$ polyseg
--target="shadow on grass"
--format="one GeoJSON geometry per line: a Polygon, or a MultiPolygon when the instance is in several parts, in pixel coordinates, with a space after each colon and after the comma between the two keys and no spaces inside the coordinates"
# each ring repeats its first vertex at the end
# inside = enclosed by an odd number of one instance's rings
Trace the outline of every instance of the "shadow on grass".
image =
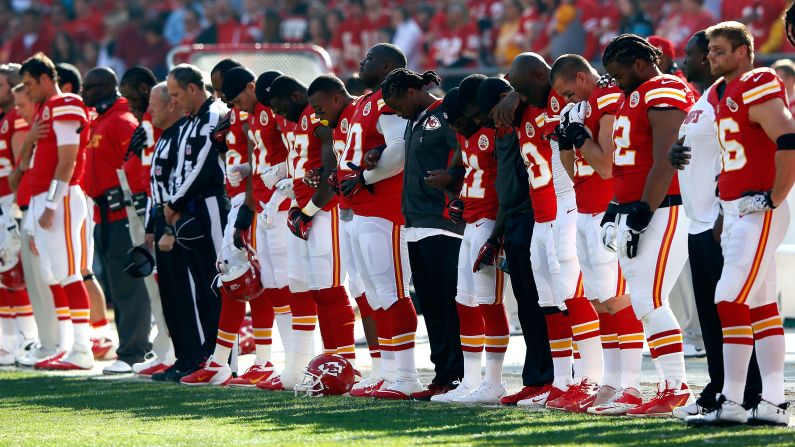
{"type": "Polygon", "coordinates": [[[131,413],[140,422],[172,418],[208,423],[215,419],[245,425],[247,429],[265,433],[277,430],[301,429],[311,433],[332,435],[343,430],[346,436],[364,441],[397,435],[410,437],[419,443],[488,445],[610,444],[625,446],[688,445],[700,444],[750,446],[794,445],[795,435],[792,431],[743,427],[727,430],[690,430],[677,421],[655,419],[605,418],[549,412],[531,412],[507,408],[452,406],[415,402],[391,402],[349,398],[300,399],[289,393],[270,393],[252,390],[197,388],[132,380],[100,380],[0,373],[0,411],[21,405],[51,406],[80,411],[112,412],[121,411],[131,413]]]}

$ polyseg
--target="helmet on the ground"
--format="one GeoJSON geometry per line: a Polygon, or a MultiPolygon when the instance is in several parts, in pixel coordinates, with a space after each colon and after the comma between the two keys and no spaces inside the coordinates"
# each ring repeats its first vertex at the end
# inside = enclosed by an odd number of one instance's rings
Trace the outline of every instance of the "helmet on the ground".
{"type": "Polygon", "coordinates": [[[341,395],[349,392],[354,384],[355,378],[355,374],[353,366],[343,357],[336,355],[321,354],[313,359],[304,371],[304,377],[301,383],[295,386],[294,389],[296,396],[302,395],[304,396],[315,397],[335,395],[341,395]]]}

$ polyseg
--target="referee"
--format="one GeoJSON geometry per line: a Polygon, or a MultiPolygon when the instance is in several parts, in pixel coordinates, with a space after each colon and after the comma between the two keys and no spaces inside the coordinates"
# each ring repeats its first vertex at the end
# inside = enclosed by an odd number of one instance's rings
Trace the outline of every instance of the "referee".
{"type": "MultiPolygon", "coordinates": [[[[174,226],[177,240],[186,249],[184,261],[188,264],[195,287],[202,348],[200,357],[195,360],[194,369],[211,355],[214,348],[220,314],[220,301],[214,288],[214,279],[216,275],[215,261],[221,249],[222,235],[231,205],[225,195],[223,163],[214,145],[212,135],[220,120],[228,111],[224,104],[210,96],[206,89],[201,71],[194,65],[182,64],[172,69],[167,78],[167,88],[178,110],[187,116],[187,121],[180,131],[174,177],[174,190],[164,208],[165,221],[174,226]]],[[[184,319],[190,316],[180,315],[184,319]]]]}

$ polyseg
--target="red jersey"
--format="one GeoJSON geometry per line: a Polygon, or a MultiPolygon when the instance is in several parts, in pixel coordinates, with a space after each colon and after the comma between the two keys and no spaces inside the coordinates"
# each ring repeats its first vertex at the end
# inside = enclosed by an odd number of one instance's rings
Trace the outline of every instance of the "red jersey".
{"type": "Polygon", "coordinates": [[[4,115],[0,121],[0,197],[6,196],[12,194],[8,181],[8,177],[16,164],[12,148],[12,139],[17,132],[30,130],[27,122],[17,114],[16,110],[12,108],[9,112],[4,115]]]}
{"type": "MultiPolygon", "coordinates": [[[[384,136],[378,129],[378,121],[381,116],[396,113],[383,101],[381,89],[361,97],[356,104],[352,117],[344,154],[340,157],[337,171],[340,182],[351,170],[346,163],[351,162],[358,166],[363,166],[363,156],[367,151],[385,144],[384,136]]],[[[394,176],[372,184],[373,193],[362,191],[347,201],[356,215],[364,216],[380,217],[401,225],[405,222],[401,211],[403,182],[403,172],[394,176]]]]}
{"type": "Polygon", "coordinates": [[[535,221],[539,223],[549,222],[556,218],[557,210],[557,200],[553,181],[552,168],[552,150],[549,140],[543,137],[542,131],[545,124],[546,115],[544,109],[528,106],[521,119],[521,126],[518,132],[521,154],[527,167],[530,185],[530,193],[535,221]]]}
{"type": "MultiPolygon", "coordinates": [[[[336,126],[333,131],[334,148],[335,154],[338,160],[341,160],[343,154],[346,146],[348,136],[348,132],[350,128],[350,121],[356,108],[356,100],[344,108],[341,113],[336,126]]],[[[339,205],[339,209],[351,209],[347,199],[340,194],[338,197],[339,205]]]]}
{"type": "MultiPolygon", "coordinates": [[[[613,196],[613,179],[603,179],[588,163],[579,150],[575,149],[574,184],[578,213],[599,213],[604,212],[613,196]]],[[[604,88],[597,86],[592,92],[587,101],[585,127],[596,142],[600,131],[600,119],[605,115],[615,115],[621,96],[621,91],[616,85],[604,88]]]]}
{"type": "Polygon", "coordinates": [[[150,174],[155,145],[162,133],[162,129],[155,128],[151,121],[151,115],[146,111],[143,116],[143,120],[140,124],[146,133],[146,147],[144,148],[140,158],[136,156],[131,157],[124,163],[124,168],[132,194],[146,192],[149,196],[151,193],[150,174]]]}
{"type": "Polygon", "coordinates": [[[38,140],[35,146],[29,176],[31,197],[48,191],[51,181],[54,177],[59,155],[57,139],[53,126],[54,122],[78,122],[82,129],[80,139],[79,149],[70,183],[70,185],[79,185],[82,181],[85,167],[86,147],[88,143],[90,132],[88,116],[88,110],[79,96],[67,93],[51,97],[38,107],[34,120],[42,123],[49,129],[46,135],[38,140]]]}
{"type": "MultiPolygon", "coordinates": [[[[286,161],[288,152],[286,147],[275,115],[270,108],[257,103],[254,113],[249,119],[248,137],[254,146],[253,151],[252,170],[253,196],[259,208],[258,202],[268,203],[274,191],[266,187],[260,176],[267,168],[286,161]]],[[[281,208],[286,210],[289,206],[289,202],[284,201],[281,208]]]]}
{"type": "Polygon", "coordinates": [[[481,128],[468,139],[457,133],[457,140],[462,152],[462,156],[466,170],[460,196],[464,203],[464,211],[463,218],[468,223],[473,223],[483,218],[496,220],[498,208],[498,202],[495,184],[497,176],[497,160],[495,156],[495,146],[496,130],[488,128],[481,128]]]}
{"type": "Polygon", "coordinates": [[[119,179],[116,171],[123,166],[125,155],[132,135],[139,124],[130,111],[127,100],[119,97],[112,106],[102,114],[97,115],[91,124],[91,138],[86,150],[86,163],[88,174],[85,178],[83,183],[86,194],[92,198],[103,197],[106,190],[119,186],[119,179]]]}
{"type": "MultiPolygon", "coordinates": [[[[226,154],[226,166],[232,166],[248,163],[248,140],[243,128],[244,123],[249,119],[248,114],[233,107],[231,111],[229,132],[226,135],[226,141],[228,150],[226,154]]],[[[226,189],[228,197],[231,198],[246,192],[246,183],[242,182],[236,186],[232,186],[228,179],[226,181],[226,189]]]]}
{"type": "Polygon", "coordinates": [[[356,70],[358,65],[367,49],[363,48],[362,43],[362,35],[361,31],[363,24],[363,19],[349,18],[340,24],[339,28],[331,40],[329,45],[336,65],[339,70],[347,72],[356,70]]]}
{"type": "MultiPolygon", "coordinates": [[[[286,135],[288,145],[290,149],[288,157],[288,172],[293,181],[293,190],[296,201],[301,209],[311,200],[316,190],[303,182],[303,178],[308,170],[316,169],[322,166],[322,144],[320,138],[316,136],[315,130],[322,125],[316,116],[311,105],[307,105],[301,115],[297,123],[292,123],[286,135]]],[[[332,199],[329,203],[324,206],[322,210],[329,211],[336,205],[336,200],[332,199]]]]}
{"type": "MultiPolygon", "coordinates": [[[[649,110],[655,108],[676,108],[687,113],[694,104],[694,98],[692,93],[684,82],[672,75],[662,74],[643,83],[629,95],[625,95],[617,111],[613,127],[613,138],[615,146],[613,161],[613,171],[615,197],[620,204],[639,201],[642,197],[649,171],[653,163],[653,144],[652,131],[647,115],[649,110]]],[[[667,195],[680,194],[678,179],[674,174],[667,195]]]]}
{"type": "MultiPolygon", "coordinates": [[[[766,134],[760,124],[749,120],[749,107],[779,98],[787,105],[785,88],[781,80],[772,69],[766,67],[752,70],[727,84],[722,98],[717,98],[717,87],[711,90],[709,100],[716,108],[716,121],[719,141],[722,151],[722,170],[718,179],[719,196],[723,200],[734,200],[740,198],[745,191],[769,191],[772,187],[775,174],[775,154],[778,146],[766,134]]],[[[722,78],[716,85],[725,82],[722,78]]]]}
{"type": "Polygon", "coordinates": [[[480,36],[477,26],[473,23],[468,23],[456,29],[452,29],[445,27],[439,30],[436,40],[431,43],[429,60],[435,61],[436,65],[444,67],[453,65],[460,59],[464,57],[471,60],[470,65],[476,65],[479,54],[480,42],[480,36]]]}

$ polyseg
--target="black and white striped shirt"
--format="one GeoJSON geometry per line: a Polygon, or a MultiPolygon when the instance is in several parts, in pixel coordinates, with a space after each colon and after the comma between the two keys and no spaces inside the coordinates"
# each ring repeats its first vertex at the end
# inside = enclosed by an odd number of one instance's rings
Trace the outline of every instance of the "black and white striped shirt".
{"type": "Polygon", "coordinates": [[[171,192],[168,204],[173,210],[180,211],[192,199],[224,194],[224,166],[223,161],[218,153],[212,146],[211,134],[219,121],[228,111],[227,107],[219,100],[209,98],[201,107],[196,115],[186,117],[186,121],[180,132],[174,172],[174,188],[171,192]]]}
{"type": "Polygon", "coordinates": [[[155,144],[150,171],[150,181],[151,191],[146,222],[147,233],[154,233],[154,220],[156,208],[164,206],[169,200],[174,189],[175,181],[174,167],[176,164],[179,139],[182,128],[187,124],[187,118],[182,118],[170,127],[164,130],[155,144]]]}

